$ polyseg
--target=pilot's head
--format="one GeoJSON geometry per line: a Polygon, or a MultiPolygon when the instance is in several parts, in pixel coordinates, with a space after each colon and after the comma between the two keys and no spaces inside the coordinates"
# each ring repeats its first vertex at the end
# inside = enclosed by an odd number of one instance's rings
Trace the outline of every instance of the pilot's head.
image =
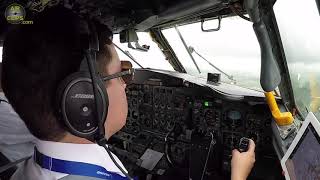
{"type": "MultiPolygon", "coordinates": [[[[3,53],[3,60],[2,87],[9,101],[25,123],[33,135],[42,140],[57,141],[62,141],[74,136],[69,133],[64,123],[57,116],[55,105],[56,91],[62,80],[79,69],[81,62],[85,55],[84,51],[88,46],[88,40],[83,34],[83,28],[80,27],[80,18],[69,10],[60,7],[56,7],[45,11],[33,18],[33,25],[13,25],[7,34],[4,42],[3,53]]],[[[125,90],[126,85],[120,77],[106,82],[105,86],[109,97],[109,105],[107,119],[105,125],[105,131],[107,138],[117,132],[125,125],[128,108],[125,90]]],[[[100,51],[97,58],[100,73],[106,75],[115,73],[121,71],[121,65],[119,58],[111,40],[105,39],[100,45],[100,51]]]]}

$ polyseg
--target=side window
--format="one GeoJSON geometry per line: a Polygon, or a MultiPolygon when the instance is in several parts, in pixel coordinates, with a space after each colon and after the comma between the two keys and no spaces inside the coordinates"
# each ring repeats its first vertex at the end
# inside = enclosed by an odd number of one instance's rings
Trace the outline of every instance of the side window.
{"type": "Polygon", "coordinates": [[[280,0],[275,3],[274,9],[283,45],[291,79],[296,103],[300,111],[305,115],[311,111],[320,119],[320,40],[319,36],[320,28],[320,19],[319,10],[317,7],[319,0],[304,0],[303,2],[298,0],[280,0]]]}
{"type": "MultiPolygon", "coordinates": [[[[150,35],[146,32],[138,32],[139,41],[141,45],[145,44],[149,46],[150,46],[149,51],[147,52],[143,52],[136,50],[135,50],[128,48],[128,43],[120,43],[119,35],[118,34],[114,35],[113,40],[113,42],[119,46],[119,47],[125,51],[127,51],[135,58],[137,62],[143,66],[145,68],[149,68],[173,71],[173,67],[171,65],[165,57],[156,43],[152,40],[150,35]]],[[[139,66],[135,63],[123,53],[117,49],[118,54],[121,60],[128,60],[132,63],[134,68],[139,68],[139,66]]]]}

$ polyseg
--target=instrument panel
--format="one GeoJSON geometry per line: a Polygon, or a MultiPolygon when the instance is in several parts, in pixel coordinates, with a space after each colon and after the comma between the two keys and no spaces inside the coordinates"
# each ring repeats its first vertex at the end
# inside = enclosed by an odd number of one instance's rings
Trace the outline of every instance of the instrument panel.
{"type": "Polygon", "coordinates": [[[145,84],[135,84],[129,86],[127,90],[128,105],[129,107],[126,126],[112,138],[111,143],[114,149],[114,151],[125,164],[131,164],[127,169],[134,174],[134,172],[139,172],[144,169],[147,173],[161,175],[165,174],[173,167],[193,169],[194,173],[189,171],[188,175],[180,175],[186,177],[191,175],[197,179],[201,175],[202,169],[209,150],[209,155],[216,158],[211,158],[208,164],[207,171],[215,172],[213,174],[221,176],[230,172],[230,163],[232,150],[237,147],[241,137],[248,137],[254,139],[256,143],[256,151],[258,156],[262,156],[273,154],[271,123],[272,118],[268,107],[264,101],[255,102],[237,101],[226,100],[203,92],[202,87],[173,87],[145,84]],[[141,163],[143,155],[147,149],[151,149],[164,155],[162,157],[152,169],[142,168],[141,163]],[[210,145],[214,140],[214,145],[211,149],[210,145]],[[196,164],[200,165],[196,167],[192,167],[196,164]]]}

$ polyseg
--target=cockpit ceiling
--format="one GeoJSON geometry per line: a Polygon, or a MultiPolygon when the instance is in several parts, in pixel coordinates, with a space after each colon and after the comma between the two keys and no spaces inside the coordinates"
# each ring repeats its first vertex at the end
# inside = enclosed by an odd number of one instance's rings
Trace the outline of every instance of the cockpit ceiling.
{"type": "MultiPolygon", "coordinates": [[[[62,3],[67,7],[73,9],[80,14],[89,14],[103,24],[113,28],[113,32],[119,32],[124,29],[133,28],[139,31],[145,31],[152,27],[166,26],[168,24],[186,23],[188,21],[194,21],[202,18],[215,17],[221,15],[228,15],[232,13],[228,6],[230,2],[234,3],[239,0],[228,1],[230,0],[134,0],[136,1],[128,0],[49,0],[49,4],[46,4],[46,7],[62,3]]],[[[38,2],[46,3],[42,0],[20,0],[19,3],[29,7],[33,3],[38,2]]],[[[13,2],[13,0],[3,0],[0,4],[0,11],[4,12],[6,6],[13,2]]],[[[34,6],[34,11],[41,10],[41,6],[34,6]]]]}

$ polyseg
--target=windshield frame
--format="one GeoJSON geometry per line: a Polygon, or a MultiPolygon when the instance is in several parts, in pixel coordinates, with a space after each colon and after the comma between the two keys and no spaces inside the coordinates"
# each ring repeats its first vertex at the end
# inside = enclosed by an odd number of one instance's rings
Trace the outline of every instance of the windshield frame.
{"type": "Polygon", "coordinates": [[[162,52],[165,57],[171,65],[175,71],[183,73],[186,73],[186,71],[182,63],[180,62],[173,49],[167,40],[164,36],[161,28],[155,28],[149,30],[149,32],[152,38],[158,45],[158,46],[162,52]]]}

